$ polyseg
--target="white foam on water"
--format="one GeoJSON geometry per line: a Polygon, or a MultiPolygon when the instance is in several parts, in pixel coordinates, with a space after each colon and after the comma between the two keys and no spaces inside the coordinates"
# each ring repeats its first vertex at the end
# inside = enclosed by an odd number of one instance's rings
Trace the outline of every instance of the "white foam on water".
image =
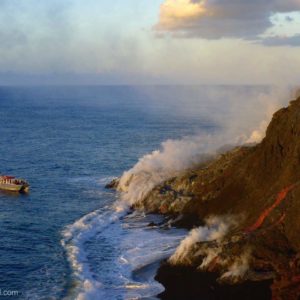
{"type": "Polygon", "coordinates": [[[109,176],[107,177],[101,178],[97,180],[98,183],[102,185],[105,185],[115,179],[117,179],[117,177],[113,176],[109,176]]]}
{"type": "Polygon", "coordinates": [[[85,243],[97,235],[98,232],[102,230],[113,222],[119,219],[122,213],[111,212],[106,206],[104,209],[100,209],[90,213],[78,220],[73,224],[66,227],[64,231],[62,232],[63,238],[61,242],[67,253],[68,259],[72,268],[74,277],[76,281],[77,286],[74,292],[77,294],[76,299],[92,299],[101,287],[101,282],[97,281],[90,267],[85,249],[85,243]]]}
{"type": "Polygon", "coordinates": [[[72,268],[75,285],[66,298],[71,299],[140,299],[148,297],[152,297],[163,291],[163,287],[159,283],[154,280],[155,272],[157,265],[153,266],[163,259],[168,258],[174,251],[186,233],[186,231],[177,229],[165,230],[147,226],[148,222],[146,216],[135,212],[129,215],[124,203],[118,202],[111,207],[107,206],[86,215],[78,220],[73,224],[66,227],[62,234],[63,235],[62,244],[66,250],[68,259],[72,268]],[[111,250],[105,258],[106,262],[106,266],[101,266],[96,267],[91,253],[87,243],[99,243],[96,248],[101,250],[96,255],[103,255],[101,248],[103,241],[109,241],[109,246],[111,250]],[[148,271],[143,271],[144,267],[148,271]]]}
{"type": "MultiPolygon", "coordinates": [[[[163,286],[154,280],[156,268],[155,264],[169,257],[173,253],[185,234],[186,234],[186,230],[164,230],[152,228],[148,228],[142,225],[139,227],[131,221],[122,223],[123,230],[126,232],[126,237],[121,241],[120,246],[122,250],[122,254],[119,258],[119,262],[123,268],[123,274],[125,274],[127,282],[126,285],[126,290],[124,295],[124,299],[139,299],[148,297],[152,297],[160,293],[164,290],[163,286]],[[134,272],[136,276],[132,277],[132,272],[134,272]],[[151,265],[154,266],[151,270],[151,265]],[[148,275],[145,273],[149,272],[148,275]]],[[[140,221],[135,223],[140,223],[140,221]]]]}

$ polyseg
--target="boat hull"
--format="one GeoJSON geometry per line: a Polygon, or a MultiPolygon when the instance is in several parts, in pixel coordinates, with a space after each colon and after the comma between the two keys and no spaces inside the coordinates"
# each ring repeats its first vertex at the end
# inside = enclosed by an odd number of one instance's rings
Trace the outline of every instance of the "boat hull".
{"type": "Polygon", "coordinates": [[[27,192],[29,191],[29,187],[23,186],[25,185],[20,185],[5,183],[0,183],[0,189],[2,190],[14,192],[27,192]]]}

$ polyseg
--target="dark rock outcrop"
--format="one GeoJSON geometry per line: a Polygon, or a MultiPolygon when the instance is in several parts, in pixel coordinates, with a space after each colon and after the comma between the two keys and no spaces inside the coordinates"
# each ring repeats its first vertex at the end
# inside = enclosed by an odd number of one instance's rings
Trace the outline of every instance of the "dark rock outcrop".
{"type": "Polygon", "coordinates": [[[105,185],[105,188],[108,189],[116,189],[119,183],[119,179],[117,178],[114,179],[105,185]]]}
{"type": "Polygon", "coordinates": [[[175,300],[181,300],[185,299],[194,300],[204,299],[215,300],[232,300],[236,299],[251,300],[264,300],[271,299],[272,292],[270,287],[271,283],[271,280],[263,280],[258,282],[252,281],[246,281],[237,285],[221,285],[217,283],[218,274],[211,272],[210,273],[197,271],[192,266],[171,266],[165,263],[161,265],[158,275],[156,276],[156,280],[163,283],[166,288],[164,292],[159,295],[160,299],[166,300],[170,299],[175,300]]]}

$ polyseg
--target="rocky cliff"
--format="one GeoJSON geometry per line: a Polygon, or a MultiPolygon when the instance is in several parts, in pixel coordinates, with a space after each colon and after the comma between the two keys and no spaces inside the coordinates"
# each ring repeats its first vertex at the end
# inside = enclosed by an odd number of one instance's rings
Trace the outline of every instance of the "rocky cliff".
{"type": "Polygon", "coordinates": [[[260,144],[250,146],[238,147],[207,162],[199,165],[157,186],[141,201],[135,204],[135,208],[143,208],[150,212],[156,212],[171,216],[176,220],[175,225],[194,228],[172,257],[161,268],[156,278],[168,288],[161,298],[172,299],[182,299],[186,296],[190,299],[201,297],[205,299],[298,299],[300,295],[300,130],[300,97],[296,100],[291,101],[289,106],[276,112],[267,130],[266,136],[260,144]]]}

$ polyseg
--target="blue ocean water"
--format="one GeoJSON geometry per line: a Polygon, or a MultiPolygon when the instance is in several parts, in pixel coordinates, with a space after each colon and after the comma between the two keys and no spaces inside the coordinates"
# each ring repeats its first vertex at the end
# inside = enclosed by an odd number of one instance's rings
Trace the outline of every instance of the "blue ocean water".
{"type": "MultiPolygon", "coordinates": [[[[78,298],[88,299],[90,290],[98,289],[97,293],[91,294],[93,299],[132,299],[138,296],[138,288],[148,290],[139,280],[148,273],[143,271],[140,279],[137,270],[146,265],[147,257],[146,248],[152,252],[149,263],[155,262],[154,257],[166,257],[182,236],[182,232],[170,233],[159,232],[153,235],[148,229],[142,229],[150,221],[142,216],[134,216],[121,219],[109,213],[109,207],[118,197],[115,192],[105,190],[104,185],[113,177],[118,176],[135,164],[139,157],[159,147],[160,143],[169,138],[179,138],[199,132],[211,132],[219,130],[219,126],[209,113],[217,109],[218,102],[208,102],[202,87],[145,87],[106,86],[98,87],[0,87],[0,173],[26,178],[32,184],[29,195],[17,195],[0,192],[0,290],[19,291],[13,299],[49,299],[78,298]],[[155,238],[158,245],[163,240],[167,241],[162,250],[146,242],[155,238]],[[92,288],[87,279],[96,283],[92,288]],[[130,268],[135,265],[135,274],[130,268]],[[154,248],[159,252],[153,254],[154,248]]],[[[229,106],[224,105],[217,110],[225,118],[231,116],[229,106]]],[[[152,292],[144,292],[148,297],[152,292]]]]}

